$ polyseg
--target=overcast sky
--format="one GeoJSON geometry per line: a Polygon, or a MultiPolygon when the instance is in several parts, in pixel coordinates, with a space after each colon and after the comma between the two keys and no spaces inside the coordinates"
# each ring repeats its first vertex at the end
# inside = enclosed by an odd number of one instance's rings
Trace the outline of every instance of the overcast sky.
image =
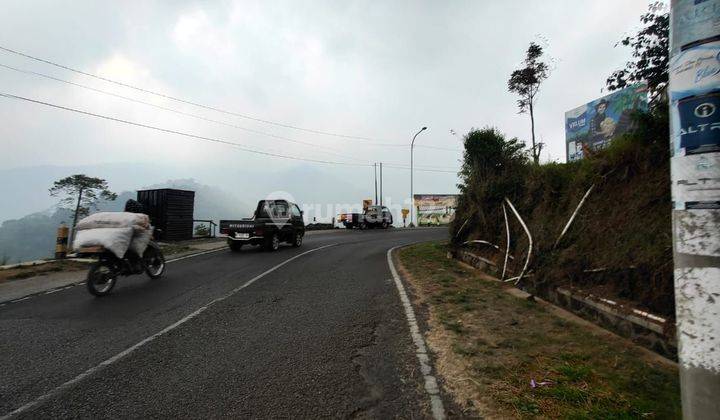
{"type": "MultiPolygon", "coordinates": [[[[370,138],[374,141],[334,137],[280,127],[203,109],[136,91],[0,51],[0,64],[28,70],[252,130],[316,145],[298,144],[162,110],[47,79],[0,68],[0,91],[110,116],[237,143],[253,149],[311,159],[366,164],[378,161],[409,165],[409,148],[372,145],[378,142],[405,145],[422,125],[430,128],[418,138],[417,144],[458,150],[416,149],[415,162],[419,167],[458,168],[461,142],[450,134],[451,128],[462,136],[472,127],[495,126],[509,135],[529,140],[529,118],[517,113],[516,97],[505,90],[509,75],[521,62],[529,41],[546,39],[548,52],[555,60],[555,69],[540,91],[536,109],[537,134],[546,144],[542,159],[565,161],[563,113],[601,95],[606,77],[628,59],[629,50],[614,46],[624,34],[636,31],[647,0],[585,1],[219,1],[47,1],[5,0],[0,18],[0,45],[114,80],[237,113],[309,129],[370,138]]],[[[238,168],[270,177],[306,163],[252,154],[232,147],[129,126],[0,97],[1,138],[0,169],[40,165],[76,165],[126,162],[160,164],[184,169],[183,175],[214,183],[209,169],[238,168]]],[[[416,192],[454,192],[457,179],[453,173],[417,173],[416,192]]],[[[367,168],[309,163],[330,176],[337,176],[365,189],[370,172],[367,168]]],[[[386,190],[401,196],[407,188],[409,171],[389,168],[386,190]]],[[[138,180],[140,186],[163,180],[138,180]]]]}

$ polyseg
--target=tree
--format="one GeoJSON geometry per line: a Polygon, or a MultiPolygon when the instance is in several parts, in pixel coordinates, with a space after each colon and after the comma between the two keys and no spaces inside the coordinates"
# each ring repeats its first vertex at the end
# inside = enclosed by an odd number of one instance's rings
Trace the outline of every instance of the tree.
{"type": "Polygon", "coordinates": [[[512,172],[516,170],[518,165],[524,165],[527,161],[527,156],[524,150],[525,144],[516,138],[508,139],[497,128],[488,127],[481,129],[471,129],[464,138],[464,148],[463,163],[459,174],[465,185],[459,185],[461,190],[482,180],[490,177],[497,176],[508,171],[512,172]]]}
{"type": "Polygon", "coordinates": [[[517,101],[520,114],[521,113],[529,112],[531,123],[532,155],[535,163],[538,165],[541,146],[536,143],[535,134],[534,111],[534,103],[541,84],[549,75],[549,69],[548,64],[540,60],[543,54],[543,48],[538,44],[531,42],[526,54],[523,68],[513,71],[508,82],[508,90],[519,95],[520,99],[517,101]]]}
{"type": "Polygon", "coordinates": [[[73,212],[73,222],[71,228],[73,232],[79,216],[84,216],[88,214],[91,208],[96,208],[98,199],[115,200],[118,196],[108,189],[107,181],[103,179],[90,177],[82,174],[77,174],[55,181],[53,187],[49,189],[50,196],[65,196],[60,200],[59,207],[70,208],[74,205],[75,209],[73,212]]]}
{"type": "Polygon", "coordinates": [[[513,198],[526,182],[527,169],[531,167],[529,163],[525,143],[515,138],[508,138],[495,128],[487,127],[482,129],[472,129],[464,138],[464,150],[463,163],[459,174],[461,181],[457,186],[461,193],[456,211],[455,221],[451,227],[451,235],[453,243],[462,242],[474,229],[482,229],[486,234],[503,225],[500,211],[504,197],[513,198]],[[462,226],[463,235],[457,235],[462,226]]]}
{"type": "Polygon", "coordinates": [[[649,7],[648,12],[641,16],[642,27],[636,35],[626,37],[618,43],[624,46],[630,46],[633,50],[633,61],[627,62],[624,69],[617,70],[608,78],[606,83],[609,90],[613,91],[621,89],[638,82],[647,81],[650,94],[650,102],[659,105],[664,102],[664,93],[668,82],[669,44],[669,13],[665,5],[661,2],[654,2],[649,7]]]}

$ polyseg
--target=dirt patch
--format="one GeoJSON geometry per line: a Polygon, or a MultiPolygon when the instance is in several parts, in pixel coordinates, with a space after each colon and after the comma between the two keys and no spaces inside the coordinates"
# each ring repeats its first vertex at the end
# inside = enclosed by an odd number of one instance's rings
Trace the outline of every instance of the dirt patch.
{"type": "Polygon", "coordinates": [[[75,271],[84,270],[88,267],[87,263],[69,260],[62,261],[55,261],[37,265],[30,265],[4,270],[0,270],[0,282],[3,282],[28,278],[51,273],[65,271],[75,271]]]}
{"type": "Polygon", "coordinates": [[[446,388],[469,416],[479,415],[488,418],[680,418],[679,388],[676,368],[658,361],[625,340],[590,327],[578,325],[558,316],[543,305],[511,295],[504,290],[509,286],[483,278],[474,271],[446,258],[447,245],[438,243],[411,246],[400,250],[398,259],[410,275],[409,282],[418,303],[426,309],[429,332],[426,337],[430,348],[436,355],[436,367],[446,388]]]}

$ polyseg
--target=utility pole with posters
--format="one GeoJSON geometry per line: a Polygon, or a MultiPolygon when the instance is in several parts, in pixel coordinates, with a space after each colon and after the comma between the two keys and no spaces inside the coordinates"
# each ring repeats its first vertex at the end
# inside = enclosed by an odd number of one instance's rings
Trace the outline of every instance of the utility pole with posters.
{"type": "Polygon", "coordinates": [[[683,416],[687,419],[702,419],[717,418],[720,414],[720,59],[720,0],[672,0],[670,15],[670,50],[669,79],[671,166],[675,292],[680,379],[683,416]]]}

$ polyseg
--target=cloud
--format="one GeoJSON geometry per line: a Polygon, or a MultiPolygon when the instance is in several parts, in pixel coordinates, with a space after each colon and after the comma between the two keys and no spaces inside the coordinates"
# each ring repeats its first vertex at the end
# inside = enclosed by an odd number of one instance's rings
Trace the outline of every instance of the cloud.
{"type": "Polygon", "coordinates": [[[195,52],[200,51],[204,53],[210,52],[216,57],[228,56],[233,50],[233,43],[228,34],[222,27],[212,22],[203,10],[198,9],[179,16],[173,30],[173,38],[178,49],[185,52],[195,52]]]}
{"type": "MultiPolygon", "coordinates": [[[[404,145],[419,127],[429,126],[417,144],[461,148],[449,129],[465,134],[470,128],[492,125],[513,136],[529,140],[529,118],[517,113],[515,97],[506,90],[507,79],[537,33],[549,39],[550,53],[558,59],[558,67],[541,89],[537,110],[537,132],[546,144],[544,158],[564,158],[563,112],[600,95],[606,76],[625,61],[629,52],[613,46],[623,33],[635,28],[646,2],[571,2],[558,0],[506,2],[415,2],[258,1],[110,3],[101,6],[93,1],[31,3],[8,0],[0,17],[0,44],[138,86],[255,117],[319,130],[377,138],[404,145]]],[[[219,168],[238,168],[270,178],[299,166],[298,162],[253,155],[234,148],[151,131],[2,99],[0,109],[2,115],[0,169],[41,164],[76,165],[100,163],[145,162],[192,168],[196,173],[187,174],[203,181],[219,168]]],[[[61,78],[250,129],[318,145],[310,147],[164,111],[58,83],[0,69],[0,90],[141,122],[241,143],[248,147],[300,157],[363,162],[409,163],[408,148],[380,148],[363,141],[303,132],[212,111],[138,92],[2,53],[0,62],[51,74],[61,78]]],[[[416,173],[417,192],[454,192],[457,179],[453,174],[416,173]]],[[[416,148],[415,165],[457,167],[461,153],[416,148]]],[[[355,187],[369,189],[371,168],[319,168],[353,181],[355,187]]],[[[407,171],[387,169],[386,191],[407,195],[407,171]]]]}

